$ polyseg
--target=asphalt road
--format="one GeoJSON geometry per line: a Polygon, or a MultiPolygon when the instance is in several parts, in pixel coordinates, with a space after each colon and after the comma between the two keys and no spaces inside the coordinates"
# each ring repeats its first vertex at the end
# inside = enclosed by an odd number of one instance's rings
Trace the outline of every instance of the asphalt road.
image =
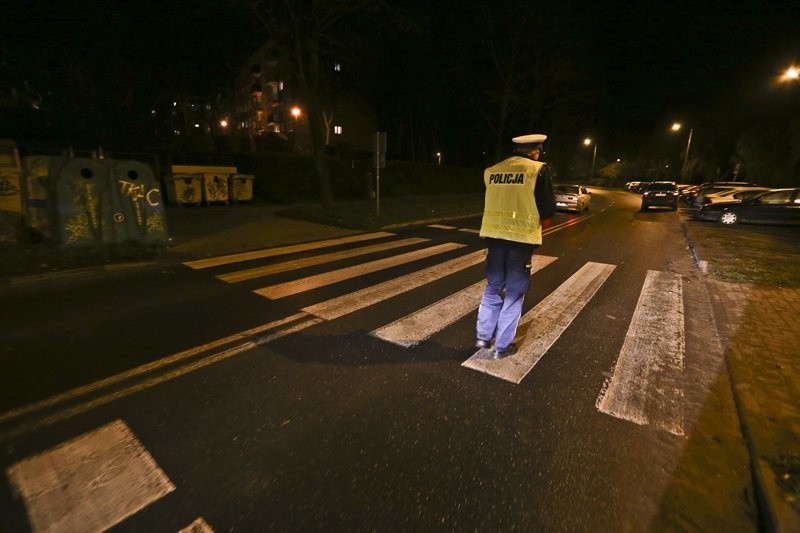
{"type": "MultiPolygon", "coordinates": [[[[26,531],[31,519],[52,523],[62,505],[120,531],[178,531],[198,519],[215,530],[537,530],[570,531],[676,529],[747,531],[756,530],[747,462],[705,290],[674,211],[639,212],[639,199],[624,192],[594,191],[592,209],[584,215],[560,214],[549,223],[525,309],[532,317],[519,334],[531,357],[513,363],[519,383],[462,365],[469,359],[485,366],[473,347],[476,309],[457,317],[452,310],[426,317],[429,336],[409,348],[370,334],[481,281],[481,260],[458,268],[447,262],[481,250],[477,218],[454,226],[404,229],[370,239],[203,268],[161,267],[63,285],[26,288],[4,295],[0,392],[0,442],[5,479],[0,488],[0,530],[26,531]],[[61,478],[32,476],[38,457],[62,465],[63,444],[84,434],[85,456],[103,455],[90,444],[99,432],[133,439],[167,482],[114,486],[114,468],[106,486],[72,497],[61,478]],[[403,246],[353,256],[319,257],[413,238],[403,246]],[[230,283],[220,277],[262,266],[274,273],[230,283]],[[368,271],[351,270],[404,257],[416,258],[368,271]],[[321,318],[321,301],[343,312],[321,318]],[[20,485],[28,487],[26,516],[20,485]]],[[[119,458],[102,464],[132,464],[119,458]]]]}

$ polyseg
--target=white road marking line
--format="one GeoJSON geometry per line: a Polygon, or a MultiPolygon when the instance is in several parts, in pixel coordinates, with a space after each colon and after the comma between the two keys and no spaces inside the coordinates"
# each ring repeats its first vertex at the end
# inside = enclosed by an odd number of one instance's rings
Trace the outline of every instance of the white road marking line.
{"type": "Polygon", "coordinates": [[[308,319],[261,337],[210,355],[191,363],[125,388],[63,410],[35,421],[18,426],[11,430],[0,434],[0,442],[6,441],[35,430],[67,419],[115,401],[156,386],[200,369],[211,365],[270,342],[276,339],[321,323],[323,319],[307,317],[308,319]]]}
{"type": "Polygon", "coordinates": [[[376,232],[320,241],[254,251],[226,255],[194,261],[184,262],[184,265],[194,269],[202,269],[256,259],[264,258],[333,246],[392,236],[395,234],[387,232],[376,232]]]}
{"type": "Polygon", "coordinates": [[[484,249],[470,254],[424,269],[335,298],[301,309],[306,313],[326,319],[331,320],[385,300],[389,298],[477,264],[483,262],[486,253],[484,249]]]}
{"type": "Polygon", "coordinates": [[[456,229],[456,227],[452,226],[437,224],[429,224],[428,227],[437,229],[452,230],[456,229]]]}
{"type": "Polygon", "coordinates": [[[307,267],[349,258],[357,257],[369,254],[427,242],[430,239],[418,238],[410,238],[400,240],[320,255],[292,260],[270,265],[252,268],[215,276],[217,278],[228,283],[234,283],[307,267]]]}
{"type": "Polygon", "coordinates": [[[60,404],[118,383],[186,359],[222,346],[272,330],[308,317],[306,313],[298,313],[257,327],[256,327],[198,346],[177,353],[127,371],[51,397],[47,399],[0,414],[0,423],[40,410],[60,404]]]}
{"type": "Polygon", "coordinates": [[[607,382],[596,403],[597,409],[602,412],[641,425],[650,424],[676,435],[684,435],[683,420],[683,398],[682,379],[685,351],[682,282],[680,275],[666,272],[648,271],[638,302],[611,378],[607,382]]]}
{"type": "MultiPolygon", "coordinates": [[[[593,214],[585,214],[565,221],[556,225],[544,228],[543,229],[543,236],[550,234],[565,228],[582,222],[593,216],[593,214]]],[[[465,228],[461,228],[457,231],[477,234],[481,233],[479,229],[465,228]]]]}
{"type": "MultiPolygon", "coordinates": [[[[408,347],[418,344],[476,309],[479,305],[486,283],[484,279],[470,286],[420,310],[373,331],[371,335],[401,346],[408,347]]],[[[556,257],[534,255],[531,272],[533,274],[556,260],[556,257]]]]}
{"type": "Polygon", "coordinates": [[[520,383],[596,293],[616,267],[600,263],[588,262],[553,292],[522,317],[517,335],[522,340],[518,341],[519,351],[515,354],[499,360],[486,359],[486,350],[479,350],[462,365],[517,384],[520,383]]]}
{"type": "Polygon", "coordinates": [[[23,498],[33,531],[105,531],[172,491],[175,487],[123,421],[118,420],[71,440],[43,453],[16,463],[7,470],[8,477],[23,498]]]}
{"type": "Polygon", "coordinates": [[[593,214],[585,214],[587,215],[582,215],[575,218],[572,218],[565,221],[556,225],[543,229],[543,236],[547,235],[566,228],[577,224],[584,221],[593,216],[593,214]]]}
{"type": "Polygon", "coordinates": [[[252,292],[271,299],[277,299],[314,289],[338,282],[407,263],[460,248],[465,246],[464,244],[450,243],[446,243],[366,263],[292,281],[265,287],[252,292]]]}

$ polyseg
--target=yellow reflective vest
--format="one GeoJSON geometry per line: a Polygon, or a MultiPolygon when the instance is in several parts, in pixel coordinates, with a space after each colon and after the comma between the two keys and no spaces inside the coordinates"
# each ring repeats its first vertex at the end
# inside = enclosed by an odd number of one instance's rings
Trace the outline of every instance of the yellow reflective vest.
{"type": "Polygon", "coordinates": [[[545,164],[525,157],[513,156],[485,170],[484,181],[486,189],[484,210],[480,233],[480,236],[538,245],[542,244],[542,227],[534,196],[534,191],[538,175],[545,164]]]}

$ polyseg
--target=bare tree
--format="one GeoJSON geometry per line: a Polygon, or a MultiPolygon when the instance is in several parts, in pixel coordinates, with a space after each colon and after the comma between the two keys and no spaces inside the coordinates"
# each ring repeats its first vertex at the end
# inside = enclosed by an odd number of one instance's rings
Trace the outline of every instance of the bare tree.
{"type": "Polygon", "coordinates": [[[495,156],[500,157],[511,128],[553,128],[558,123],[563,130],[572,127],[574,122],[587,119],[582,113],[591,95],[586,80],[582,78],[579,63],[574,56],[582,38],[580,21],[570,14],[571,7],[569,1],[557,6],[543,3],[535,7],[522,5],[517,0],[501,0],[490,5],[475,4],[473,14],[478,24],[483,61],[478,64],[487,70],[475,79],[482,80],[483,100],[479,108],[495,136],[495,156]]]}
{"type": "Polygon", "coordinates": [[[334,54],[349,52],[347,37],[352,33],[344,30],[348,18],[366,12],[377,5],[377,0],[248,0],[248,4],[269,38],[274,41],[290,70],[298,93],[305,103],[311,135],[311,147],[317,169],[323,208],[329,207],[333,201],[333,194],[327,165],[324,157],[326,143],[331,139],[328,131],[334,117],[335,109],[330,98],[329,84],[334,54]]]}

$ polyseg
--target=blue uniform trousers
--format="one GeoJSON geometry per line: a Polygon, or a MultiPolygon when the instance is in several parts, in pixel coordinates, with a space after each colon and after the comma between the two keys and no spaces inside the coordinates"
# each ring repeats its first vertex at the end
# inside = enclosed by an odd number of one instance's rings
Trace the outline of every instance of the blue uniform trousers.
{"type": "Polygon", "coordinates": [[[478,312],[477,327],[477,338],[488,341],[494,340],[496,350],[503,351],[513,342],[521,315],[524,297],[530,286],[531,260],[536,245],[491,238],[487,238],[488,253],[485,273],[487,282],[478,312]]]}

